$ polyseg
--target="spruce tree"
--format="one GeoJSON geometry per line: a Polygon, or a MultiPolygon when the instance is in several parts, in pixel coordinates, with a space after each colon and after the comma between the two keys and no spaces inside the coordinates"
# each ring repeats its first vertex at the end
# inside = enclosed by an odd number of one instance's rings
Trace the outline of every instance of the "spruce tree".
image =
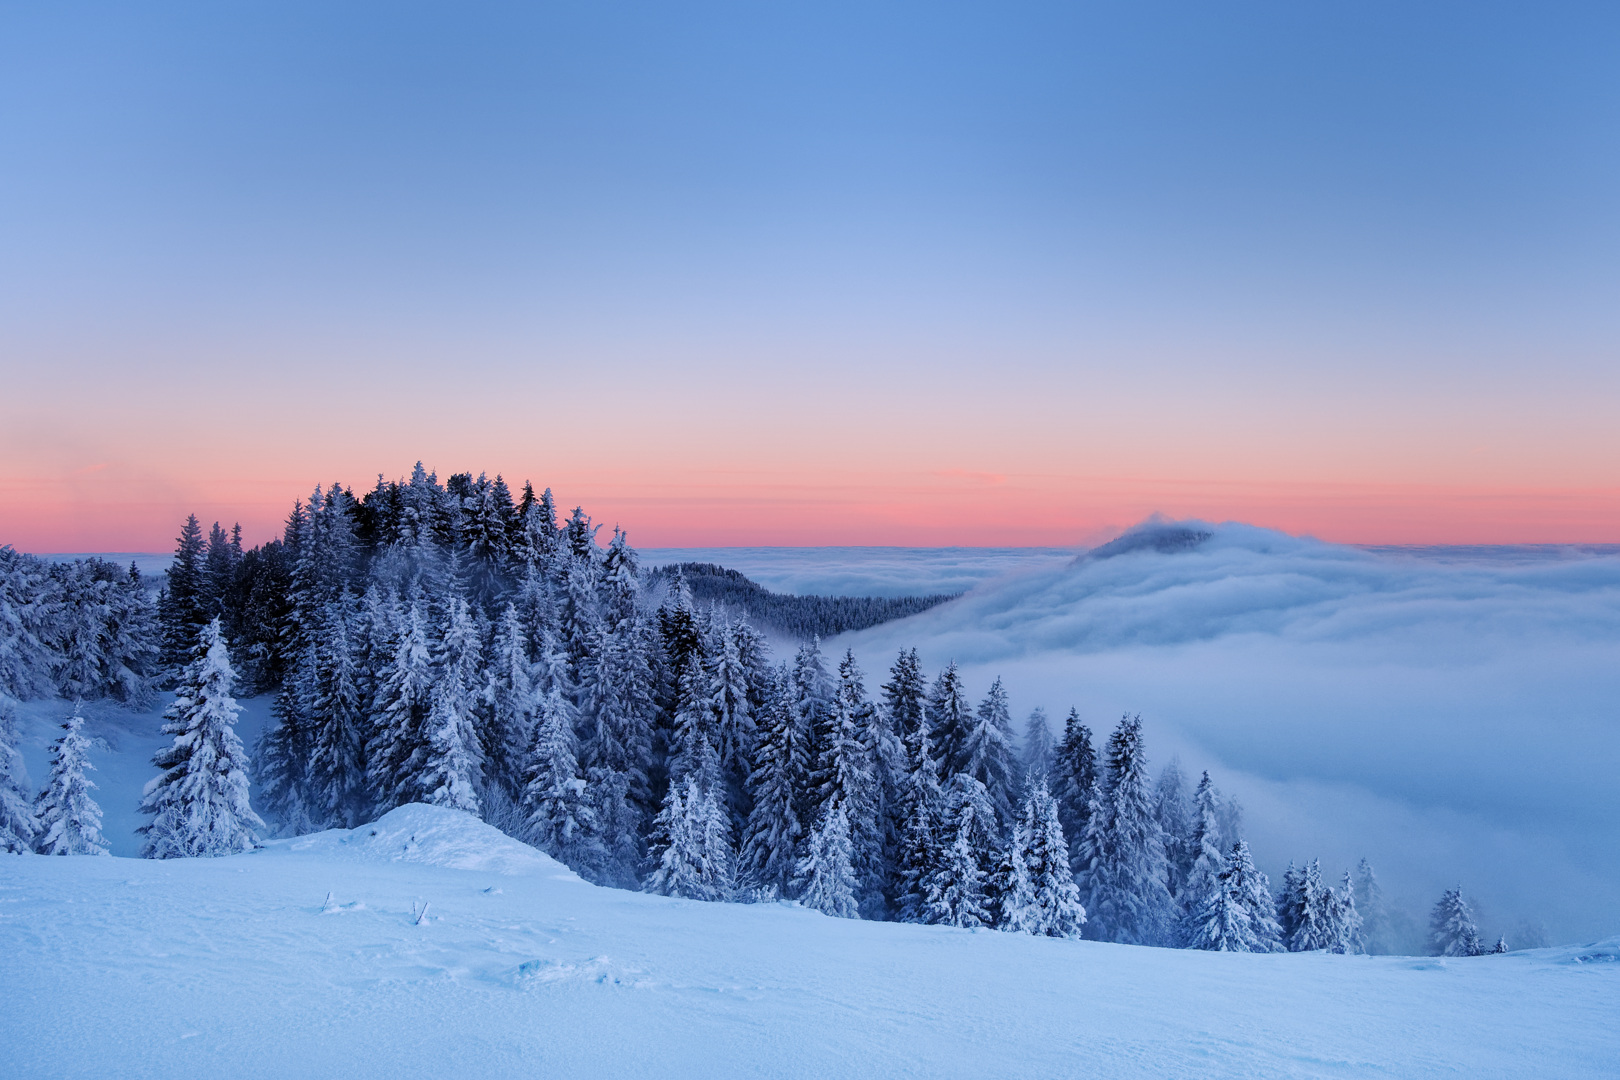
{"type": "Polygon", "coordinates": [[[599,834],[592,800],[577,761],[572,708],[555,686],[543,699],[534,732],[521,807],[527,840],[590,880],[599,880],[608,860],[608,852],[599,834]]]}
{"type": "Polygon", "coordinates": [[[36,803],[36,815],[39,825],[37,852],[47,855],[108,855],[107,843],[101,833],[102,811],[89,793],[97,787],[84,774],[93,769],[87,759],[88,741],[82,733],[83,718],[76,702],[74,711],[62,725],[64,733],[53,745],[51,774],[36,803]]]}
{"type": "Polygon", "coordinates": [[[797,864],[796,890],[804,906],[838,918],[860,918],[859,907],[856,900],[856,881],[849,821],[843,803],[836,801],[830,803],[818,827],[811,835],[806,855],[797,864]]]}
{"type": "Polygon", "coordinates": [[[363,703],[356,660],[357,645],[354,632],[357,617],[354,598],[345,588],[339,598],[322,605],[319,640],[314,644],[315,676],[311,706],[311,747],[307,781],[311,811],[323,825],[353,829],[363,821],[368,804],[364,754],[363,703]]]}
{"type": "Polygon", "coordinates": [[[421,801],[425,795],[415,780],[426,757],[425,732],[435,679],[430,648],[426,637],[421,607],[413,602],[392,643],[387,665],[381,672],[373,702],[372,728],[373,741],[368,753],[368,779],[377,811],[381,814],[406,803],[421,801]]]}
{"type": "Polygon", "coordinates": [[[1149,790],[1139,717],[1126,716],[1113,733],[1108,746],[1108,787],[1092,799],[1082,850],[1080,879],[1083,902],[1101,940],[1133,944],[1156,945],[1169,943],[1175,935],[1164,843],[1149,790]]]}
{"type": "MultiPolygon", "coordinates": [[[[159,661],[169,678],[175,678],[189,661],[198,633],[209,619],[204,607],[203,580],[204,541],[200,524],[194,514],[189,515],[178,538],[175,554],[167,573],[167,582],[160,595],[158,609],[162,643],[159,661]]],[[[301,506],[293,513],[302,518],[301,506]]]]}
{"type": "Polygon", "coordinates": [[[1001,900],[1001,928],[1033,935],[1072,938],[1079,938],[1086,916],[1071,869],[1068,847],[1061,829],[1056,802],[1043,782],[1036,783],[1025,798],[1011,848],[1012,873],[1009,892],[1001,900]]]}
{"type": "Polygon", "coordinates": [[[1280,932],[1273,917],[1269,884],[1254,866],[1246,843],[1240,840],[1224,858],[1219,873],[1212,878],[1198,876],[1189,880],[1189,890],[1195,886],[1204,890],[1201,894],[1190,894],[1184,944],[1190,948],[1214,951],[1247,952],[1272,952],[1281,950],[1280,932]]]}
{"type": "Polygon", "coordinates": [[[1288,929],[1285,943],[1289,951],[1298,952],[1330,949],[1335,940],[1332,890],[1322,880],[1319,860],[1314,859],[1293,876],[1292,891],[1280,907],[1286,908],[1288,929]]]}
{"type": "Polygon", "coordinates": [[[46,567],[39,559],[17,552],[9,545],[0,545],[0,695],[25,700],[48,693],[52,686],[49,640],[53,610],[46,567]]]}
{"type": "Polygon", "coordinates": [[[21,755],[18,749],[18,732],[15,706],[8,697],[0,696],[0,853],[32,853],[40,827],[23,780],[25,772],[21,755]]]}
{"type": "Polygon", "coordinates": [[[241,710],[230,693],[236,677],[217,615],[205,626],[193,661],[180,678],[175,702],[166,710],[163,733],[175,737],[172,745],[157,752],[152,763],[164,771],[145,786],[140,810],[153,818],[138,830],[146,837],[141,854],[148,859],[230,855],[255,848],[260,842],[256,831],[265,825],[249,804],[248,760],[233,726],[241,710]]]}
{"type": "Polygon", "coordinates": [[[1053,793],[1059,807],[1060,820],[1067,837],[1071,838],[1071,855],[1078,872],[1089,816],[1089,805],[1097,793],[1098,777],[1095,751],[1092,745],[1090,729],[1082,723],[1076,710],[1072,707],[1066,719],[1064,733],[1053,767],[1054,781],[1053,793]]]}
{"type": "Polygon", "coordinates": [[[533,741],[538,698],[533,683],[533,669],[529,639],[515,604],[509,602],[505,605],[497,622],[488,660],[485,689],[487,723],[480,739],[486,763],[485,779],[493,794],[499,792],[510,798],[517,798],[525,788],[525,757],[533,741]]]}
{"type": "Polygon", "coordinates": [[[959,771],[973,777],[985,786],[998,820],[1004,830],[1014,820],[1017,802],[1018,770],[1012,746],[1012,731],[1006,691],[999,676],[993,682],[984,701],[980,705],[962,747],[959,771]]]}
{"type": "Polygon", "coordinates": [[[777,672],[773,692],[759,718],[753,764],[747,784],[752,807],[744,832],[739,875],[753,888],[788,895],[795,872],[804,831],[798,813],[808,770],[807,748],[799,730],[793,708],[793,691],[790,676],[784,671],[777,672]]]}
{"type": "Polygon", "coordinates": [[[1431,916],[1430,933],[1431,950],[1436,955],[1451,957],[1469,957],[1483,955],[1486,949],[1474,919],[1472,910],[1462,895],[1459,888],[1447,890],[1435,907],[1431,916]]]}
{"type": "Polygon", "coordinates": [[[647,891],[672,896],[714,901],[730,900],[734,886],[734,864],[725,812],[715,799],[701,788],[697,776],[693,775],[671,785],[655,823],[651,855],[655,862],[655,868],[647,883],[647,891]]]}
{"type": "Polygon", "coordinates": [[[965,750],[969,736],[976,723],[956,663],[952,661],[934,682],[926,702],[926,715],[930,730],[930,739],[944,774],[954,774],[965,770],[965,750]]]}
{"type": "Polygon", "coordinates": [[[960,772],[953,778],[946,792],[941,824],[946,832],[927,886],[926,921],[964,928],[994,925],[997,898],[993,890],[994,874],[999,855],[995,845],[997,823],[993,804],[981,781],[960,772]]]}
{"type": "Polygon", "coordinates": [[[1362,938],[1364,951],[1371,954],[1387,954],[1394,951],[1392,928],[1388,908],[1380,885],[1373,869],[1366,858],[1361,858],[1355,876],[1355,904],[1362,921],[1362,938]]]}
{"type": "Polygon", "coordinates": [[[1207,771],[1204,771],[1196,790],[1190,815],[1189,830],[1179,848],[1184,857],[1190,857],[1191,862],[1184,872],[1177,900],[1183,920],[1200,918],[1196,910],[1206,903],[1216,889],[1216,880],[1222,871],[1227,859],[1222,855],[1218,818],[1218,797],[1207,771]]]}
{"type": "Polygon", "coordinates": [[[1042,785],[1050,788],[1053,782],[1053,771],[1057,749],[1045,709],[1037,706],[1031,713],[1026,723],[1021,760],[1024,787],[1029,790],[1042,785]]]}
{"type": "Polygon", "coordinates": [[[1161,771],[1153,793],[1155,817],[1159,824],[1164,840],[1168,870],[1168,883],[1172,898],[1179,896],[1197,854],[1188,843],[1193,826],[1192,811],[1186,796],[1186,785],[1177,760],[1173,758],[1161,771]]]}
{"type": "Polygon", "coordinates": [[[1346,870],[1339,890],[1329,890],[1328,899],[1329,920],[1328,951],[1340,954],[1359,953],[1363,951],[1362,934],[1362,920],[1356,908],[1354,885],[1351,873],[1346,870]]]}
{"type": "Polygon", "coordinates": [[[483,685],[478,673],[482,663],[480,637],[464,600],[458,595],[451,600],[449,621],[438,652],[437,675],[425,728],[426,742],[423,769],[415,785],[428,803],[477,814],[481,811],[477,792],[482,780],[482,756],[478,735],[480,725],[475,697],[483,685]]]}
{"type": "Polygon", "coordinates": [[[901,800],[904,822],[894,869],[893,893],[897,912],[903,922],[929,922],[928,895],[929,883],[940,862],[943,802],[937,763],[932,752],[927,723],[919,725],[907,739],[907,752],[909,769],[901,800]]]}

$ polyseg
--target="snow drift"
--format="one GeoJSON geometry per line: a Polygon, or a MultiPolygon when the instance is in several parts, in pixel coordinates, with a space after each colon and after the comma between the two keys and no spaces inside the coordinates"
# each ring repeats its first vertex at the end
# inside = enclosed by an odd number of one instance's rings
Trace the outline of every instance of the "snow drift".
{"type": "Polygon", "coordinates": [[[263,850],[223,858],[150,861],[116,858],[11,856],[0,864],[0,984],[12,989],[0,1014],[0,1071],[8,1077],[356,1077],[944,1077],[1608,1077],[1620,1055],[1620,938],[1578,948],[1456,960],[1304,954],[1213,954],[828,918],[795,906],[712,904],[594,888],[460,812],[407,805],[371,826],[270,843],[263,850]]]}

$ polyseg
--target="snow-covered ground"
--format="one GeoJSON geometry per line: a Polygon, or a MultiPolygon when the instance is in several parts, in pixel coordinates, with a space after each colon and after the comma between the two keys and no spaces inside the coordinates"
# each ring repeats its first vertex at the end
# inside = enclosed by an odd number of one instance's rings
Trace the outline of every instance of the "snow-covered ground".
{"type": "Polygon", "coordinates": [[[410,805],[369,827],[271,843],[265,850],[227,858],[157,862],[112,858],[6,857],[0,866],[0,1073],[8,1077],[797,1077],[1612,1077],[1620,1050],[1620,943],[1460,960],[1192,953],[939,928],[836,920],[795,907],[707,904],[594,888],[544,856],[457,812],[410,805]]]}

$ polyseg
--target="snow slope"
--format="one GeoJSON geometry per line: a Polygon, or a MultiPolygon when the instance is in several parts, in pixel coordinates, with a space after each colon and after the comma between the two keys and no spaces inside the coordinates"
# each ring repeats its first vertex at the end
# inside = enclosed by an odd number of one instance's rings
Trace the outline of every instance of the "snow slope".
{"type": "Polygon", "coordinates": [[[1461,884],[1480,906],[1482,928],[1520,944],[1535,937],[1520,922],[1546,920],[1553,941],[1591,940],[1620,930],[1620,559],[1609,549],[1455,551],[1443,558],[1359,550],[1247,526],[1191,524],[1209,538],[1199,544],[1155,543],[1141,531],[1061,565],[1033,565],[929,611],[823,643],[830,655],[852,646],[875,687],[901,647],[918,646],[929,672],[957,659],[976,701],[998,674],[1004,678],[1018,721],[1038,704],[1059,724],[1071,705],[1102,735],[1126,712],[1140,712],[1154,768],[1177,754],[1194,779],[1203,767],[1244,802],[1255,857],[1275,881],[1288,860],[1319,856],[1333,878],[1366,854],[1406,909],[1423,918],[1442,890],[1461,884]]]}
{"type": "Polygon", "coordinates": [[[705,904],[595,888],[540,854],[455,811],[409,805],[364,828],[271,843],[262,851],[227,858],[156,863],[118,858],[9,857],[0,861],[0,1073],[7,1077],[706,1077],[1609,1077],[1620,1057],[1620,938],[1597,946],[1462,960],[1190,953],[927,927],[834,920],[796,907],[705,904]]]}

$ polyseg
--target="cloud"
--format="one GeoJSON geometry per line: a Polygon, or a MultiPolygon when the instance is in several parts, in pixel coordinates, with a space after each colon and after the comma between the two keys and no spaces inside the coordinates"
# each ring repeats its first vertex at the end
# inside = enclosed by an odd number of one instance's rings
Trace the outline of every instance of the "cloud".
{"type": "Polygon", "coordinates": [[[1113,556],[1025,564],[944,606],[829,643],[829,648],[853,647],[870,672],[884,672],[899,647],[917,646],[933,668],[956,659],[977,692],[1002,674],[1020,711],[1043,704],[1056,719],[1074,703],[1100,736],[1127,710],[1142,713],[1156,760],[1178,753],[1187,772],[1206,767],[1255,809],[1249,820],[1258,855],[1275,871],[1289,859],[1324,855],[1335,872],[1365,853],[1381,869],[1386,886],[1420,904],[1459,881],[1508,923],[1521,916],[1541,917],[1568,938],[1620,931],[1620,666],[1620,557],[1539,549],[1450,549],[1438,560],[1418,550],[1374,553],[1242,525],[1190,525],[1211,535],[1197,544],[1115,543],[1113,556]]]}

